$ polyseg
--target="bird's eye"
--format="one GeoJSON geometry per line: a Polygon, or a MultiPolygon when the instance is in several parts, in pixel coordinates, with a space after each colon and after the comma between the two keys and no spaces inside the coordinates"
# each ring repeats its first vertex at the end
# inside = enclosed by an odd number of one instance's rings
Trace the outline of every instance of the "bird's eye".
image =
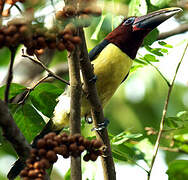
{"type": "Polygon", "coordinates": [[[131,17],[127,19],[126,19],[123,24],[124,25],[129,25],[133,23],[135,19],[135,17],[131,17]]]}

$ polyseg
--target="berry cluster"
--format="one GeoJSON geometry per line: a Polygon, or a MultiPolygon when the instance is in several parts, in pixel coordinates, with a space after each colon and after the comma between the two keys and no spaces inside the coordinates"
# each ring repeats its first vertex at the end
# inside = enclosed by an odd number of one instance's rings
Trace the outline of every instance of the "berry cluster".
{"type": "Polygon", "coordinates": [[[56,19],[62,21],[66,20],[64,19],[69,19],[75,17],[73,18],[77,17],[76,21],[77,21],[78,26],[85,27],[89,26],[91,21],[90,17],[93,16],[100,16],[101,14],[101,9],[97,6],[96,5],[96,1],[94,0],[80,0],[79,5],[77,9],[72,5],[68,5],[64,6],[62,10],[58,11],[56,14],[56,19]]]}
{"type": "Polygon", "coordinates": [[[13,21],[6,26],[1,27],[0,32],[0,48],[6,46],[9,48],[13,47],[17,47],[20,44],[24,44],[27,49],[27,53],[30,55],[37,54],[41,54],[44,50],[46,48],[53,49],[57,48],[58,50],[62,51],[66,49],[69,51],[73,51],[75,47],[75,44],[79,44],[81,41],[79,37],[74,35],[76,30],[76,27],[71,23],[67,24],[63,30],[58,30],[60,29],[56,28],[49,30],[43,27],[39,27],[38,25],[34,25],[23,23],[22,24],[20,19],[20,23],[17,19],[15,22],[13,21]]]}
{"type": "Polygon", "coordinates": [[[70,156],[76,157],[80,156],[83,151],[86,150],[87,152],[83,159],[86,161],[90,160],[95,161],[96,160],[98,156],[102,155],[102,148],[101,148],[103,145],[101,141],[94,139],[90,141],[86,139],[82,136],[80,134],[68,135],[65,133],[59,134],[61,135],[56,135],[55,133],[51,132],[46,135],[41,139],[38,140],[36,149],[32,149],[31,152],[29,159],[26,162],[26,167],[21,171],[20,176],[25,180],[31,179],[40,180],[44,179],[45,173],[45,169],[48,169],[58,159],[57,154],[61,155],[65,158],[68,158],[70,156]]]}

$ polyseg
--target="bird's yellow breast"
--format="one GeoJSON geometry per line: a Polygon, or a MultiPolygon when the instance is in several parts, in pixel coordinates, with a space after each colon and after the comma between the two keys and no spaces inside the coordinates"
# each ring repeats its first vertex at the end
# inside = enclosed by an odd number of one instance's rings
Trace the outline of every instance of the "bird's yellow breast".
{"type": "MultiPolygon", "coordinates": [[[[94,66],[94,72],[97,77],[97,81],[96,84],[99,97],[103,106],[104,108],[104,106],[113,95],[125,77],[128,73],[131,67],[132,63],[132,59],[118,48],[118,47],[111,43],[107,45],[92,63],[94,66]]],[[[90,109],[87,102],[86,102],[85,98],[83,98],[82,103],[82,115],[85,115],[90,109]]]]}

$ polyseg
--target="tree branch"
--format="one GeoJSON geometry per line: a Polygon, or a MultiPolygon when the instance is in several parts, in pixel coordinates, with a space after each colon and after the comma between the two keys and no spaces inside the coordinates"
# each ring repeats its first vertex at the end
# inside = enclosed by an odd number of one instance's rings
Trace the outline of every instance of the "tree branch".
{"type": "Polygon", "coordinates": [[[183,24],[178,27],[170,31],[159,34],[158,38],[156,39],[158,40],[165,39],[171,36],[183,33],[187,31],[188,31],[188,24],[183,24]]]}
{"type": "MultiPolygon", "coordinates": [[[[11,144],[15,150],[20,159],[20,160],[24,162],[28,157],[30,153],[31,148],[29,144],[26,140],[25,138],[19,129],[14,121],[14,120],[9,111],[8,107],[4,101],[0,100],[0,126],[1,126],[3,131],[3,135],[11,144]]],[[[11,179],[10,176],[9,178],[11,179]]]]}
{"type": "Polygon", "coordinates": [[[16,53],[16,49],[18,48],[12,48],[10,49],[11,53],[11,58],[9,67],[7,81],[6,82],[6,86],[4,100],[7,104],[8,102],[9,96],[9,92],[11,84],[13,77],[13,69],[14,61],[16,53]]]}
{"type": "Polygon", "coordinates": [[[169,103],[170,97],[174,84],[178,71],[184,57],[186,51],[188,47],[188,41],[187,43],[182,56],[177,66],[172,82],[171,82],[169,87],[167,96],[164,106],[161,120],[159,132],[157,138],[155,145],[152,159],[150,169],[148,172],[148,177],[147,179],[149,180],[150,178],[151,172],[156,158],[159,147],[162,134],[164,126],[165,119],[169,103]]]}
{"type": "MultiPolygon", "coordinates": [[[[80,133],[80,127],[81,119],[80,121],[81,107],[81,86],[80,73],[80,69],[79,54],[78,47],[76,47],[76,48],[73,52],[68,55],[69,74],[70,80],[70,95],[71,99],[70,104],[70,132],[72,135],[76,133],[80,133]]],[[[81,166],[81,159],[80,157],[76,158],[75,157],[71,157],[71,180],[80,180],[82,179],[81,166]]]]}
{"type": "MultiPolygon", "coordinates": [[[[88,93],[88,99],[90,103],[92,116],[94,123],[95,127],[97,127],[99,123],[104,123],[104,119],[103,110],[100,101],[98,97],[97,91],[95,83],[91,82],[90,80],[94,77],[93,68],[89,59],[86,44],[83,28],[80,28],[79,31],[80,36],[82,40],[82,42],[80,46],[81,57],[80,64],[84,82],[84,91],[88,93]]],[[[115,180],[116,176],[114,164],[113,160],[112,155],[107,129],[106,128],[102,130],[101,129],[100,136],[97,132],[96,136],[102,141],[107,148],[106,151],[106,156],[102,157],[102,162],[104,177],[105,180],[115,180]]]]}
{"type": "Polygon", "coordinates": [[[40,61],[38,59],[34,59],[29,56],[25,55],[21,55],[24,57],[26,57],[30,60],[39,65],[44,69],[52,76],[57,79],[63,82],[63,83],[67,83],[65,84],[70,85],[69,82],[63,79],[54,73],[49,69],[40,61]]]}

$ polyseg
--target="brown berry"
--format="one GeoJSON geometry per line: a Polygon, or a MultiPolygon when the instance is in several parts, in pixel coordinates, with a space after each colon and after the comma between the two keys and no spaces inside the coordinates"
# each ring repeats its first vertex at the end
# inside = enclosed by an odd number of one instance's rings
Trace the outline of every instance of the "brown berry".
{"type": "Polygon", "coordinates": [[[35,49],[31,48],[27,48],[26,52],[27,52],[28,55],[32,56],[34,53],[35,49]]]}
{"type": "Polygon", "coordinates": [[[54,141],[56,141],[59,145],[61,142],[62,137],[59,135],[58,135],[54,137],[54,141]]]}
{"type": "Polygon", "coordinates": [[[74,152],[78,150],[78,147],[76,143],[72,143],[74,144],[70,144],[69,149],[70,151],[74,152]]]}
{"type": "Polygon", "coordinates": [[[66,49],[71,52],[72,51],[75,49],[75,45],[69,41],[68,41],[65,46],[66,46],[66,49]]]}
{"type": "Polygon", "coordinates": [[[90,154],[86,154],[85,156],[84,154],[83,160],[87,162],[90,160],[90,154]]]}
{"type": "Polygon", "coordinates": [[[34,163],[33,167],[36,169],[41,169],[43,167],[41,162],[39,161],[38,161],[34,163]]]}
{"type": "Polygon", "coordinates": [[[93,147],[97,149],[101,147],[103,144],[100,140],[96,140],[92,141],[92,143],[93,147]]]}
{"type": "Polygon", "coordinates": [[[74,43],[79,44],[81,43],[81,38],[78,36],[74,36],[71,41],[74,43]]]}
{"type": "Polygon", "coordinates": [[[43,167],[45,167],[45,169],[49,169],[50,168],[50,164],[48,160],[44,158],[43,157],[40,161],[43,167]]]}
{"type": "Polygon", "coordinates": [[[48,139],[46,143],[47,143],[48,147],[53,147],[51,148],[58,146],[58,143],[56,141],[49,139],[48,139]]]}
{"type": "Polygon", "coordinates": [[[27,176],[28,175],[28,171],[24,169],[20,172],[20,176],[23,177],[27,176]]]}
{"type": "Polygon", "coordinates": [[[85,150],[85,147],[81,145],[79,146],[78,147],[79,151],[82,152],[85,150]]]}
{"type": "Polygon", "coordinates": [[[87,150],[89,147],[90,149],[91,143],[89,140],[85,139],[84,139],[83,144],[87,150]]]}
{"type": "Polygon", "coordinates": [[[56,147],[52,150],[54,150],[56,154],[60,154],[61,155],[62,154],[64,149],[61,147],[56,147]]]}
{"type": "Polygon", "coordinates": [[[91,153],[90,155],[90,159],[93,161],[97,161],[95,160],[99,157],[94,153],[91,153]]]}
{"type": "Polygon", "coordinates": [[[58,158],[55,152],[51,150],[49,150],[46,155],[47,159],[51,162],[56,162],[58,158]]]}
{"type": "Polygon", "coordinates": [[[69,31],[71,31],[73,35],[76,31],[76,28],[74,24],[72,23],[70,23],[66,25],[64,29],[64,32],[69,31]]]}
{"type": "Polygon", "coordinates": [[[44,136],[44,138],[45,140],[50,139],[52,140],[56,135],[56,133],[52,132],[49,133],[44,136]]]}
{"type": "Polygon", "coordinates": [[[66,6],[64,6],[63,11],[63,13],[66,17],[73,16],[76,14],[76,10],[74,6],[68,5],[66,6]]]}
{"type": "Polygon", "coordinates": [[[56,12],[55,16],[57,20],[62,20],[63,16],[63,11],[57,11],[57,14],[56,12]]]}
{"type": "Polygon", "coordinates": [[[25,35],[29,32],[29,28],[25,25],[22,25],[19,29],[19,31],[20,33],[25,35]]]}
{"type": "Polygon", "coordinates": [[[60,51],[66,50],[65,49],[65,47],[63,43],[61,42],[60,41],[57,45],[57,49],[60,51]]]}
{"type": "Polygon", "coordinates": [[[55,49],[56,47],[56,43],[55,42],[52,42],[48,43],[48,48],[51,49],[55,49]]]}
{"type": "Polygon", "coordinates": [[[41,157],[46,155],[46,150],[44,149],[39,149],[38,151],[38,155],[41,157]]]}
{"type": "Polygon", "coordinates": [[[8,28],[8,34],[11,35],[17,32],[17,27],[14,25],[10,25],[8,28]]]}
{"type": "Polygon", "coordinates": [[[40,48],[41,50],[41,48],[45,48],[46,46],[45,38],[43,37],[38,37],[37,39],[37,43],[40,48]]]}
{"type": "Polygon", "coordinates": [[[37,148],[40,148],[38,149],[43,148],[45,149],[46,145],[46,141],[43,139],[39,139],[37,143],[37,148]]]}
{"type": "Polygon", "coordinates": [[[37,175],[35,171],[33,170],[29,170],[28,175],[30,178],[34,178],[38,176],[37,175]]]}
{"type": "Polygon", "coordinates": [[[44,54],[44,49],[38,49],[34,51],[35,54],[39,56],[40,55],[44,54]]]}
{"type": "Polygon", "coordinates": [[[71,40],[72,42],[73,36],[70,34],[66,34],[62,37],[66,40],[71,40]]]}

